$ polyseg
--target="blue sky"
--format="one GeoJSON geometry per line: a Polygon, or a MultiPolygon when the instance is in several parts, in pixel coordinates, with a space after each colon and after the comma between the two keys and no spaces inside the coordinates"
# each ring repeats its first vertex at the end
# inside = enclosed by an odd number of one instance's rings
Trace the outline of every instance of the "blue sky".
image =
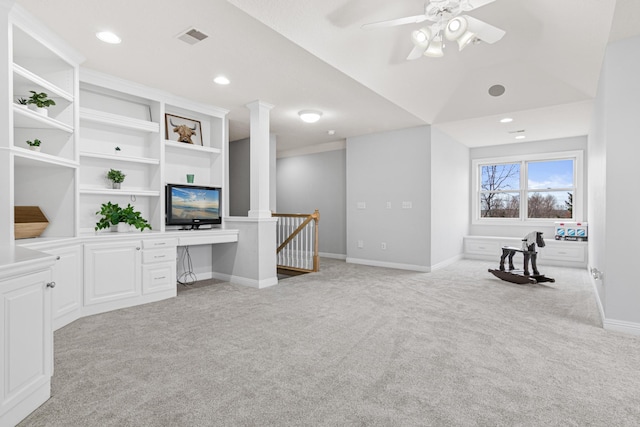
{"type": "Polygon", "coordinates": [[[574,186],[573,171],[573,160],[559,160],[555,161],[533,162],[528,163],[528,189],[545,189],[570,188],[574,186]]]}

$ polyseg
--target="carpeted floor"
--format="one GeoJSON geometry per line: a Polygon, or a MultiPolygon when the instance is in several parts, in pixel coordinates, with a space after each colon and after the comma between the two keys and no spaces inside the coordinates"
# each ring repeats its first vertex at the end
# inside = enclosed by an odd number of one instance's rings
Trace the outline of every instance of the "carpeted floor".
{"type": "Polygon", "coordinates": [[[174,299],[80,319],[55,333],[55,370],[51,398],[20,425],[31,426],[445,426],[640,426],[640,338],[602,330],[592,290],[585,271],[540,266],[543,273],[556,278],[556,282],[542,285],[514,285],[499,280],[486,272],[491,263],[465,260],[429,274],[354,265],[323,258],[320,272],[282,280],[278,286],[260,290],[218,282],[186,288],[174,299]]]}

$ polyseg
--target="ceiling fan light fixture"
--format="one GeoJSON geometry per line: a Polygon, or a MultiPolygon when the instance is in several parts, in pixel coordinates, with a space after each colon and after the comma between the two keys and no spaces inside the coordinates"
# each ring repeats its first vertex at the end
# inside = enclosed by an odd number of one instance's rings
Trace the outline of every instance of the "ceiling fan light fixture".
{"type": "Polygon", "coordinates": [[[467,46],[473,42],[476,38],[476,34],[468,31],[455,41],[457,42],[459,49],[459,51],[461,51],[467,46]]]}
{"type": "Polygon", "coordinates": [[[431,57],[444,57],[443,43],[441,37],[435,37],[428,47],[424,52],[424,56],[431,57]]]}
{"type": "Polygon", "coordinates": [[[322,116],[322,112],[315,110],[301,110],[298,114],[301,120],[307,123],[314,123],[318,121],[321,117],[322,116]]]}
{"type": "Polygon", "coordinates": [[[429,28],[421,28],[421,29],[413,31],[411,35],[414,45],[422,48],[426,48],[429,44],[431,37],[431,33],[429,28]]]}
{"type": "Polygon", "coordinates": [[[453,41],[457,40],[461,37],[467,33],[468,25],[468,21],[463,16],[459,16],[450,20],[445,28],[444,32],[445,36],[448,40],[453,41]]]}

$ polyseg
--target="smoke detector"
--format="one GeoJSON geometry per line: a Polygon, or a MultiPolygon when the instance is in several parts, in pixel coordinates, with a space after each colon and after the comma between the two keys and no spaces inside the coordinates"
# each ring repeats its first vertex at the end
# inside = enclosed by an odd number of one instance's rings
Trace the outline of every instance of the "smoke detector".
{"type": "Polygon", "coordinates": [[[176,38],[189,44],[193,45],[204,40],[209,37],[209,36],[200,31],[195,28],[191,28],[186,31],[176,36],[176,38]]]}

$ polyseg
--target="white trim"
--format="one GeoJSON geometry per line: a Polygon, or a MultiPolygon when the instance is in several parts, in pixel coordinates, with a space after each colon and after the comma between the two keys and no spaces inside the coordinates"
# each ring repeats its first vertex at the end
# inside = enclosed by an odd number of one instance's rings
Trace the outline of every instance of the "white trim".
{"type": "Polygon", "coordinates": [[[347,257],[345,262],[350,263],[364,265],[378,267],[397,269],[414,271],[427,273],[431,271],[430,267],[416,265],[397,263],[386,262],[373,260],[361,259],[347,257]]]}
{"type": "Polygon", "coordinates": [[[585,204],[584,191],[586,180],[584,173],[584,150],[575,150],[573,151],[553,152],[515,156],[477,158],[472,160],[471,187],[472,225],[481,225],[536,226],[552,226],[558,218],[540,219],[532,219],[526,218],[526,197],[522,197],[528,190],[526,186],[526,170],[520,172],[521,187],[517,191],[521,197],[519,218],[479,218],[479,165],[496,164],[521,163],[549,160],[574,159],[574,200],[572,221],[586,221],[583,208],[585,204]]]}
{"type": "Polygon", "coordinates": [[[266,222],[277,222],[277,217],[244,217],[234,216],[232,217],[227,217],[222,220],[225,222],[231,223],[236,222],[240,223],[245,222],[253,223],[266,222]]]}
{"type": "Polygon", "coordinates": [[[340,150],[346,150],[346,139],[337,141],[314,145],[305,147],[277,152],[277,159],[282,158],[300,156],[340,150]]]}
{"type": "Polygon", "coordinates": [[[322,258],[328,258],[342,260],[346,260],[347,258],[346,254],[335,254],[331,253],[319,252],[318,255],[322,258]]]}
{"type": "Polygon", "coordinates": [[[439,270],[448,266],[464,258],[464,254],[459,254],[455,256],[440,262],[436,264],[431,266],[430,270],[433,272],[437,270],[439,270]]]}
{"type": "MultiPolygon", "coordinates": [[[[596,301],[597,306],[600,316],[601,321],[604,327],[604,325],[606,320],[603,305],[598,292],[597,287],[596,281],[590,273],[589,272],[590,282],[592,285],[593,291],[596,301]]],[[[590,272],[591,268],[592,267],[588,266],[586,271],[590,272]]]]}
{"type": "Polygon", "coordinates": [[[258,289],[262,289],[273,286],[278,284],[277,276],[267,279],[259,280],[238,276],[214,272],[212,275],[213,278],[240,285],[254,288],[258,289]]]}
{"type": "Polygon", "coordinates": [[[636,323],[612,319],[605,319],[603,323],[604,329],[607,330],[625,333],[631,335],[640,336],[640,323],[636,323]]]}

